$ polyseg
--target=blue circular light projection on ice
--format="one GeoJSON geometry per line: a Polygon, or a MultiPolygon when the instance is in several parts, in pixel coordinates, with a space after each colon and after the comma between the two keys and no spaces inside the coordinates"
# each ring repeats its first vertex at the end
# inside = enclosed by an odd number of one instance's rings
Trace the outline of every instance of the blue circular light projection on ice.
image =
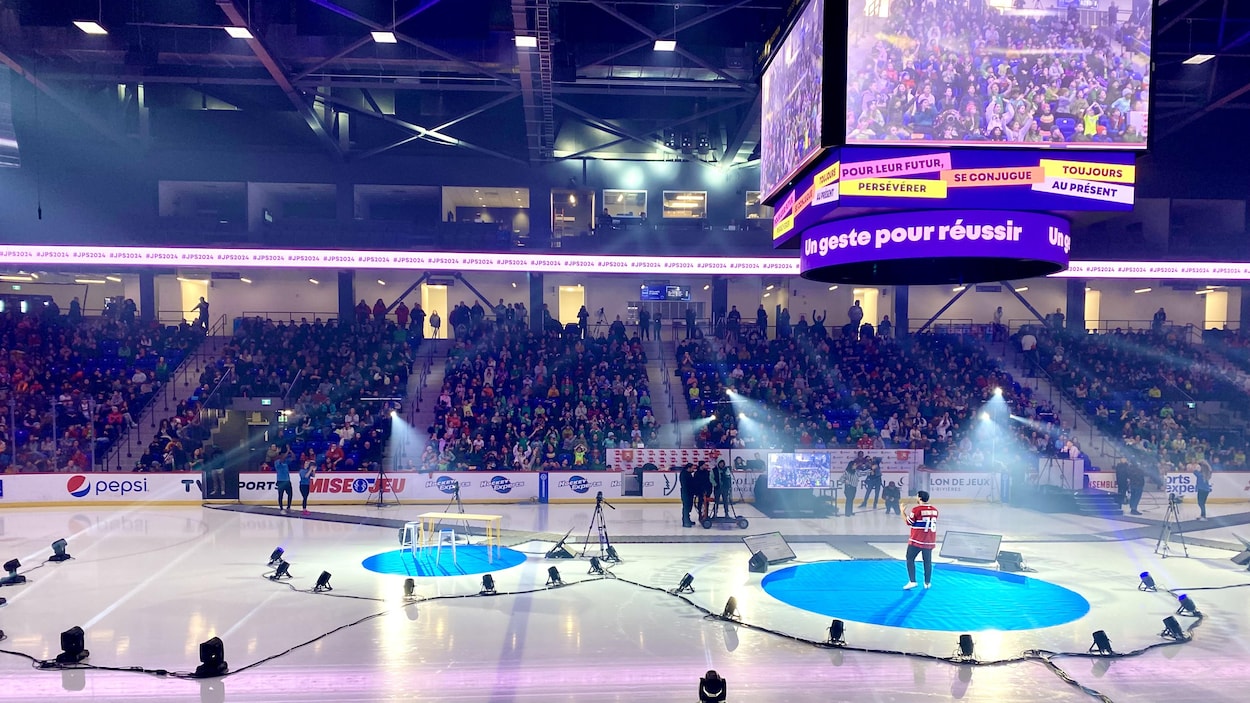
{"type": "Polygon", "coordinates": [[[508,548],[493,548],[493,560],[488,560],[487,547],[474,545],[458,545],[454,561],[450,547],[444,547],[440,553],[433,547],[418,550],[416,558],[410,549],[404,548],[373,555],[362,561],[362,567],[377,573],[419,577],[455,576],[480,574],[508,569],[523,563],[527,557],[524,553],[508,548]]]}
{"type": "Polygon", "coordinates": [[[905,562],[890,560],[834,561],[792,566],[768,574],[761,583],[768,594],[789,605],[834,618],[893,627],[942,631],[1025,630],[1056,626],[1079,619],[1091,610],[1088,601],[1076,592],[1048,582],[1018,574],[958,565],[935,564],[932,589],[901,590],[907,579],[905,562]]]}

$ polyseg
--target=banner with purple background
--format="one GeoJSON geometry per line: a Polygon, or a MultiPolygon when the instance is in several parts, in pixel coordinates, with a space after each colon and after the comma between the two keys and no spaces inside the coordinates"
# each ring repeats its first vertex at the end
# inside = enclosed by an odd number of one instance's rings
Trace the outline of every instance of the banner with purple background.
{"type": "Polygon", "coordinates": [[[856,282],[881,279],[884,272],[896,280],[917,284],[988,280],[1012,280],[1054,273],[1067,268],[1070,239],[1068,220],[1056,215],[1029,212],[986,210],[926,210],[897,212],[848,218],[821,223],[802,233],[800,270],[802,277],[829,282],[856,282]]]}

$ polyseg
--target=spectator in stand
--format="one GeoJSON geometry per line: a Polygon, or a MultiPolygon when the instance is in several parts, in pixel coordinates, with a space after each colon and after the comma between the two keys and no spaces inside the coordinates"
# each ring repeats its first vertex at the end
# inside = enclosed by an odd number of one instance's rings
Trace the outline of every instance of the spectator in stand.
{"type": "Polygon", "coordinates": [[[387,314],[387,306],[382,298],[378,298],[373,307],[372,311],[375,322],[380,323],[385,322],[387,314]]]}
{"type": "Polygon", "coordinates": [[[1156,334],[1161,334],[1167,321],[1167,316],[1164,307],[1160,307],[1153,316],[1152,321],[1152,331],[1156,334]]]}
{"type": "Polygon", "coordinates": [[[737,341],[741,331],[741,313],[736,309],[736,305],[732,306],[726,317],[726,337],[728,342],[733,343],[737,341]]]}
{"type": "Polygon", "coordinates": [[[442,321],[439,314],[436,310],[431,312],[429,320],[432,332],[433,339],[438,339],[442,321]]]}
{"type": "MultiPolygon", "coordinates": [[[[405,301],[401,299],[395,310],[397,326],[402,329],[407,329],[410,317],[410,310],[405,301]]],[[[420,335],[419,329],[416,334],[420,335]]]]}
{"type": "MultiPolygon", "coordinates": [[[[198,304],[191,310],[198,313],[197,322],[197,326],[207,331],[209,324],[209,304],[204,297],[200,297],[198,304]]],[[[133,300],[127,299],[124,304],[124,309],[123,316],[128,324],[133,322],[136,309],[135,304],[133,300]]]]}
{"type": "Polygon", "coordinates": [[[762,303],[757,310],[756,319],[756,330],[762,339],[767,339],[768,319],[768,315],[762,303]]]}
{"type": "MultiPolygon", "coordinates": [[[[641,339],[645,340],[649,340],[651,336],[651,313],[645,308],[640,308],[638,315],[638,323],[641,339]]],[[[617,319],[619,322],[619,315],[617,319]]]]}
{"type": "Polygon", "coordinates": [[[693,307],[687,307],[685,314],[685,338],[690,339],[696,336],[696,314],[693,307]]]}
{"type": "Polygon", "coordinates": [[[590,313],[589,312],[585,305],[582,305],[577,314],[579,332],[579,336],[584,339],[588,337],[588,330],[590,313]]]}
{"type": "Polygon", "coordinates": [[[356,322],[359,324],[363,324],[367,322],[371,311],[369,306],[366,301],[362,298],[357,305],[355,309],[356,317],[356,322]]]}
{"type": "Polygon", "coordinates": [[[877,330],[879,336],[887,338],[891,337],[893,334],[893,326],[891,321],[889,315],[884,315],[877,330]]]}
{"type": "Polygon", "coordinates": [[[852,339],[856,338],[864,317],[864,313],[860,300],[854,300],[853,304],[848,310],[848,316],[852,339]]]}

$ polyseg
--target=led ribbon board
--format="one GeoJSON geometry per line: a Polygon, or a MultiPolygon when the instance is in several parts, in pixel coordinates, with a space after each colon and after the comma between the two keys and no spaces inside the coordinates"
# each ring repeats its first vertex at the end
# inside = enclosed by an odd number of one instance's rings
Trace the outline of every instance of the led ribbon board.
{"type": "Polygon", "coordinates": [[[894,284],[919,285],[1025,279],[1057,273],[1067,268],[1070,245],[1069,222],[1061,217],[1040,213],[990,210],[930,210],[897,212],[835,220],[811,227],[802,234],[800,267],[803,278],[832,283],[854,283],[866,281],[894,284]]]}

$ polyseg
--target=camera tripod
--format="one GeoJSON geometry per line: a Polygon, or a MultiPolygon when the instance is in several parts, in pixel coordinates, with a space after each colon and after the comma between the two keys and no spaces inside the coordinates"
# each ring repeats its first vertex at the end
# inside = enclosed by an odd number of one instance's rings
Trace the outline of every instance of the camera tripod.
{"type": "Polygon", "coordinates": [[[376,499],[369,499],[366,503],[367,506],[377,508],[386,508],[400,505],[400,500],[391,483],[387,478],[387,473],[385,467],[385,460],[378,463],[378,470],[374,480],[374,485],[377,489],[376,494],[376,499]],[[393,502],[389,501],[386,497],[388,490],[393,498],[393,502]]]}
{"type": "Polygon", "coordinates": [[[1160,534],[1156,546],[1155,553],[1165,558],[1173,556],[1170,541],[1174,535],[1181,545],[1182,556],[1187,557],[1189,556],[1179,513],[1179,507],[1181,503],[1180,497],[1175,494],[1169,494],[1168,503],[1160,534]]]}
{"type": "Polygon", "coordinates": [[[615,511],[615,507],[603,498],[603,491],[598,491],[596,498],[596,505],[591,520],[580,557],[587,557],[591,533],[597,529],[598,534],[599,550],[598,558],[613,562],[621,561],[616,551],[611,544],[605,521],[605,515],[603,509],[604,504],[615,511]]]}
{"type": "Polygon", "coordinates": [[[1051,455],[1043,458],[1038,475],[1037,486],[1052,485],[1052,472],[1058,471],[1060,481],[1058,485],[1061,489],[1073,490],[1074,488],[1058,457],[1051,455]]]}

